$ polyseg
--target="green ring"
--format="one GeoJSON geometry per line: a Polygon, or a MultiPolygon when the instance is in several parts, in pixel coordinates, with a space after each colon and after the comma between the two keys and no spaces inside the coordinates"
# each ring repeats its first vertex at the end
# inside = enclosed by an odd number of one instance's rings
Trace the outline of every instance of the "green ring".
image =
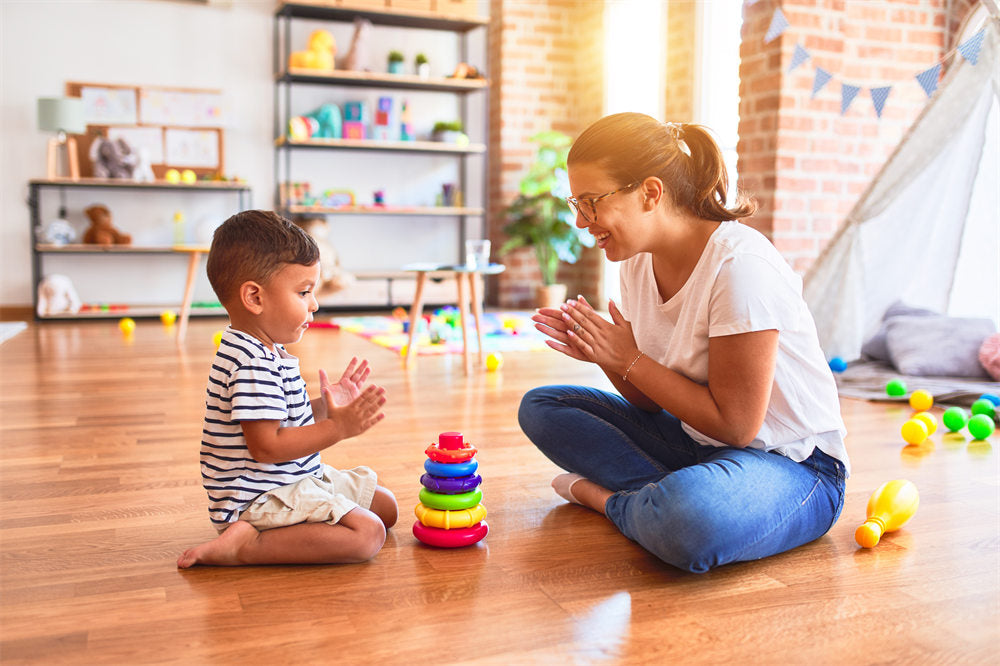
{"type": "Polygon", "coordinates": [[[459,510],[472,508],[481,502],[483,496],[482,491],[478,488],[469,492],[451,495],[435,493],[430,491],[423,487],[419,493],[420,502],[426,506],[434,509],[445,510],[459,510]]]}

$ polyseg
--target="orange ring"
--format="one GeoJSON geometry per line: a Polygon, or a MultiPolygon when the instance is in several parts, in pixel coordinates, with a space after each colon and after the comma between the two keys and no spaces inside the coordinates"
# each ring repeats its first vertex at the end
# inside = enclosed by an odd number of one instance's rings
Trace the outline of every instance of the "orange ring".
{"type": "Polygon", "coordinates": [[[476,447],[469,444],[460,449],[442,449],[436,444],[431,444],[425,451],[426,456],[435,462],[444,463],[452,463],[463,462],[472,459],[478,451],[476,447]]]}

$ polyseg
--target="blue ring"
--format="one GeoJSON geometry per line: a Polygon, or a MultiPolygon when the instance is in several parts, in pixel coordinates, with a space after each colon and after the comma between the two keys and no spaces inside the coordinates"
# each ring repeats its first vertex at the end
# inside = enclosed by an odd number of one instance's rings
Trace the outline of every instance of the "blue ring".
{"type": "Polygon", "coordinates": [[[479,486],[482,482],[482,478],[479,474],[461,477],[438,477],[428,474],[423,474],[420,479],[421,484],[430,491],[442,494],[459,494],[473,490],[479,486]]]}
{"type": "Polygon", "coordinates": [[[424,461],[424,468],[426,472],[434,476],[451,478],[455,477],[468,476],[476,472],[479,463],[474,458],[467,461],[456,463],[441,463],[428,459],[424,461]]]}

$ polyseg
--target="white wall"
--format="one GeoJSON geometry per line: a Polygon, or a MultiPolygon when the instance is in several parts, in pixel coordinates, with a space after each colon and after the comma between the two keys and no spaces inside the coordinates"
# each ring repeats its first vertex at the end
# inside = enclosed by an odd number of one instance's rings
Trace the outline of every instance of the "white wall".
{"type": "MultiPolygon", "coordinates": [[[[36,128],[35,107],[37,97],[63,95],[65,81],[200,87],[222,89],[226,106],[225,162],[227,173],[240,176],[253,186],[254,205],[269,207],[272,194],[272,14],[275,3],[268,0],[240,1],[218,6],[158,0],[1,0],[0,5],[0,186],[0,301],[4,305],[31,304],[29,212],[26,203],[28,179],[44,177],[47,136],[36,128]]],[[[174,209],[165,204],[164,217],[169,220],[174,209]]],[[[188,210],[188,219],[198,219],[198,210],[188,210]]]]}

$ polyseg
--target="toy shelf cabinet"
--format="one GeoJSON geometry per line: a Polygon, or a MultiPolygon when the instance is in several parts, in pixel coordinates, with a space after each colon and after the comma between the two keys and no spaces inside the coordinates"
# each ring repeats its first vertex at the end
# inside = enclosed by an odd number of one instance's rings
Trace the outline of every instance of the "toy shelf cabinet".
{"type": "MultiPolygon", "coordinates": [[[[343,269],[356,278],[352,285],[319,301],[323,309],[380,308],[411,304],[415,287],[414,275],[400,269],[411,262],[463,263],[466,238],[485,238],[487,193],[488,79],[448,76],[457,62],[483,66],[488,54],[488,19],[475,15],[477,0],[307,0],[277,4],[274,29],[275,208],[288,217],[324,217],[343,269]],[[364,138],[292,137],[289,120],[309,113],[315,104],[331,102],[343,109],[350,100],[365,99],[366,108],[373,110],[373,99],[391,99],[391,133],[368,131],[364,138]],[[309,35],[318,29],[336,33],[337,55],[347,54],[358,20],[367,21],[366,57],[353,69],[314,70],[289,67],[292,52],[304,48],[309,35]],[[387,55],[390,50],[406,50],[410,60],[416,52],[430,52],[435,76],[387,72],[387,55]],[[452,144],[431,137],[431,126],[449,115],[439,113],[442,106],[455,112],[449,119],[460,121],[470,140],[452,144]],[[339,199],[323,196],[304,201],[294,193],[305,181],[315,195],[328,188],[345,196],[339,199]],[[415,131],[407,135],[402,131],[402,103],[407,103],[415,131]],[[446,180],[461,196],[442,196],[446,180]],[[384,202],[375,195],[386,190],[384,202]]],[[[424,299],[430,303],[453,303],[455,298],[452,280],[429,285],[424,299]]]]}
{"type": "MultiPolygon", "coordinates": [[[[213,201],[212,221],[220,222],[227,216],[251,206],[251,188],[245,183],[205,181],[183,184],[87,178],[79,179],[60,178],[30,180],[28,202],[30,212],[32,259],[33,308],[36,320],[159,316],[164,309],[178,310],[185,285],[183,265],[187,262],[187,255],[167,240],[173,238],[173,228],[140,234],[141,238],[157,238],[156,243],[134,239],[130,245],[53,244],[45,242],[42,230],[46,221],[54,217],[53,195],[57,194],[64,203],[68,194],[74,197],[73,213],[83,206],[80,201],[93,201],[97,196],[118,211],[127,206],[142,211],[146,208],[157,212],[115,216],[115,226],[125,233],[133,233],[140,224],[140,215],[148,226],[156,215],[171,220],[172,210],[163,211],[152,201],[199,200],[209,196],[228,197],[232,201],[213,201]],[[78,313],[64,313],[41,316],[38,312],[38,285],[47,274],[46,261],[58,262],[68,257],[93,257],[76,273],[61,267],[57,272],[66,273],[71,280],[77,277],[96,277],[110,281],[134,285],[144,293],[157,290],[166,294],[163,303],[138,303],[117,301],[113,307],[105,301],[106,308],[96,306],[90,294],[80,293],[80,298],[91,306],[78,313]],[[173,257],[176,271],[170,269],[169,257],[173,257]],[[125,270],[119,275],[112,274],[117,270],[125,270]]],[[[224,314],[224,310],[217,308],[197,308],[193,314],[212,315],[224,314]]]]}

